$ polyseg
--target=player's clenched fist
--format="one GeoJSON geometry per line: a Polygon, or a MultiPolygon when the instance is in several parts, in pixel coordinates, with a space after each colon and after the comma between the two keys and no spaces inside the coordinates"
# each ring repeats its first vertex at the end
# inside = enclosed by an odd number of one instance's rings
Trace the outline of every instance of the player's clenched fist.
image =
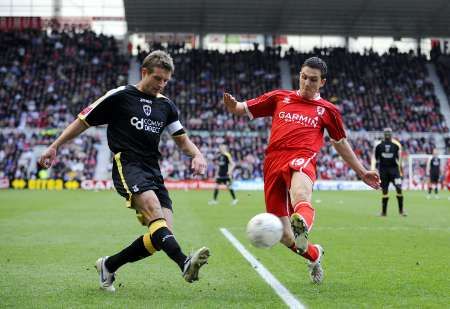
{"type": "Polygon", "coordinates": [[[45,151],[41,156],[39,160],[39,164],[43,167],[46,168],[50,168],[54,162],[56,157],[56,149],[52,147],[50,147],[45,150],[45,151]]]}

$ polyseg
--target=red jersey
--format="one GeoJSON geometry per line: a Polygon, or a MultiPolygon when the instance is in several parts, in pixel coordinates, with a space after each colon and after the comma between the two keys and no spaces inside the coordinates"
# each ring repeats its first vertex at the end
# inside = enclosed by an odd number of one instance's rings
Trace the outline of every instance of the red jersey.
{"type": "Polygon", "coordinates": [[[270,139],[266,154],[268,154],[273,151],[294,151],[311,157],[319,152],[323,144],[323,136],[325,128],[333,140],[338,141],[346,137],[341,115],[337,107],[331,103],[323,99],[318,95],[316,99],[310,100],[301,97],[297,91],[281,90],[275,90],[253,99],[246,101],[246,109],[250,118],[264,117],[268,116],[272,116],[272,127],[270,139]]]}

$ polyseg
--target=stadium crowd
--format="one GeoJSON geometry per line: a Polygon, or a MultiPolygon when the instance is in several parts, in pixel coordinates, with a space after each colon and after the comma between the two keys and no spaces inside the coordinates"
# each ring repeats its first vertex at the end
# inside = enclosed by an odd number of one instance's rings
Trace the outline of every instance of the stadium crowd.
{"type": "Polygon", "coordinates": [[[314,50],[310,53],[299,53],[291,49],[285,56],[290,62],[294,88],[298,87],[298,74],[301,64],[305,59],[314,55],[320,55],[328,64],[331,72],[328,77],[327,85],[323,89],[323,96],[340,107],[347,128],[356,131],[381,131],[385,127],[391,127],[394,131],[419,132],[449,132],[448,128],[441,112],[439,103],[435,95],[433,86],[428,76],[425,56],[417,56],[411,53],[399,53],[395,48],[391,48],[390,52],[382,55],[369,51],[362,54],[358,53],[351,53],[342,48],[324,48],[314,50]],[[402,121],[391,121],[394,119],[402,119],[402,121]]]}
{"type": "Polygon", "coordinates": [[[175,101],[180,111],[180,116],[186,126],[191,130],[226,131],[233,130],[237,131],[248,130],[254,131],[265,130],[270,126],[270,120],[260,119],[250,123],[246,118],[231,116],[224,108],[221,99],[224,91],[229,91],[241,99],[253,97],[276,88],[280,88],[280,75],[278,63],[280,59],[279,51],[272,49],[267,49],[263,52],[258,50],[222,53],[209,50],[187,50],[183,53],[174,53],[175,73],[165,90],[166,94],[175,101]]]}
{"type": "Polygon", "coordinates": [[[101,96],[108,90],[127,83],[128,77],[128,57],[120,55],[116,41],[113,37],[109,37],[86,30],[82,31],[69,30],[61,31],[50,31],[22,30],[20,31],[4,31],[0,32],[0,98],[0,127],[14,127],[59,128],[67,126],[81,108],[101,96]]]}
{"type": "MultiPolygon", "coordinates": [[[[0,45],[7,47],[0,50],[0,128],[26,128],[51,129],[66,127],[84,106],[98,98],[108,90],[128,83],[128,57],[120,54],[116,39],[85,30],[45,31],[28,30],[20,31],[0,32],[0,45]]],[[[210,50],[186,49],[180,44],[167,47],[174,59],[176,70],[164,93],[174,100],[180,111],[180,118],[194,141],[206,155],[209,162],[206,178],[214,178],[216,167],[214,161],[221,143],[227,144],[236,163],[233,175],[235,179],[253,179],[262,177],[262,162],[270,128],[270,119],[259,119],[249,122],[247,118],[230,116],[221,103],[221,95],[227,90],[239,99],[251,98],[280,87],[279,61],[283,59],[278,48],[222,53],[210,50]]],[[[316,49],[310,53],[301,53],[291,50],[283,57],[290,62],[294,89],[298,88],[298,72],[301,64],[308,56],[319,55],[326,60],[330,68],[327,85],[323,88],[323,96],[340,107],[347,128],[354,131],[378,131],[389,125],[396,132],[448,132],[425,67],[425,59],[411,54],[402,54],[393,49],[387,54],[379,55],[368,51],[362,54],[349,53],[342,49],[316,49]]],[[[33,134],[28,140],[23,133],[1,132],[0,173],[7,178],[38,177],[38,170],[30,168],[33,146],[46,145],[51,141],[46,134],[33,134]]],[[[98,138],[85,135],[60,149],[59,160],[51,171],[50,177],[68,180],[94,178],[98,138]]],[[[183,179],[191,177],[188,159],[179,152],[170,138],[163,136],[161,144],[161,170],[170,179],[183,179]]],[[[318,160],[318,179],[357,179],[355,175],[339,157],[327,141],[318,160]]],[[[405,156],[409,153],[431,153],[436,144],[433,139],[401,139],[405,156]]],[[[370,166],[373,140],[367,137],[350,139],[353,148],[366,164],[370,166]]],[[[448,92],[449,87],[445,69],[439,73],[448,92]]],[[[142,60],[148,52],[139,49],[138,59],[142,60]]],[[[450,138],[446,145],[450,148],[450,138]]]]}
{"type": "Polygon", "coordinates": [[[69,144],[64,145],[60,148],[56,163],[49,173],[40,174],[40,169],[37,165],[34,150],[36,146],[47,146],[54,138],[55,134],[60,132],[54,130],[50,130],[32,134],[28,138],[25,133],[14,131],[8,133],[0,132],[0,145],[2,145],[0,152],[0,178],[5,177],[11,179],[32,179],[47,178],[69,180],[76,180],[93,179],[97,162],[97,151],[96,147],[100,142],[99,137],[88,135],[83,135],[75,139],[69,144]]]}

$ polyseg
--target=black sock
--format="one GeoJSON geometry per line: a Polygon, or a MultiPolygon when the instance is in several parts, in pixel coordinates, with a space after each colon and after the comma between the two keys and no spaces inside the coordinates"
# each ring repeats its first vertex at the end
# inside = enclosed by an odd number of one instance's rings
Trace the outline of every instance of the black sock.
{"type": "Polygon", "coordinates": [[[383,197],[382,200],[382,214],[385,215],[386,215],[387,211],[387,207],[389,198],[387,197],[383,197]]]}
{"type": "Polygon", "coordinates": [[[229,190],[231,195],[234,201],[236,198],[235,193],[233,189],[230,188],[229,190]]]}
{"type": "Polygon", "coordinates": [[[187,257],[183,253],[173,234],[172,235],[171,231],[165,226],[159,228],[151,234],[151,239],[154,246],[156,250],[163,250],[172,260],[176,262],[182,271],[183,271],[185,261],[187,257]]]}
{"type": "Polygon", "coordinates": [[[434,192],[437,196],[438,192],[438,189],[437,184],[434,190],[434,192]]]}
{"type": "Polygon", "coordinates": [[[432,188],[430,186],[428,189],[428,194],[431,194],[432,190],[432,188]]]}
{"type": "Polygon", "coordinates": [[[399,196],[397,196],[399,211],[400,214],[404,213],[403,212],[403,196],[401,195],[399,196]]]}
{"type": "Polygon", "coordinates": [[[118,253],[109,257],[105,262],[105,265],[109,272],[115,272],[118,268],[127,263],[135,262],[151,255],[147,250],[144,245],[143,236],[138,237],[133,243],[118,253]]]}
{"type": "Polygon", "coordinates": [[[219,191],[217,187],[214,191],[213,198],[215,200],[217,200],[218,193],[219,191]]]}

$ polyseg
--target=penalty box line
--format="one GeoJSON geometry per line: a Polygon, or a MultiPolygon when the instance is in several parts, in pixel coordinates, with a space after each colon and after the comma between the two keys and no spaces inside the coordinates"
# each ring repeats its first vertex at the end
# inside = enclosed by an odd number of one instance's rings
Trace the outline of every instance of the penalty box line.
{"type": "Polygon", "coordinates": [[[272,288],[289,308],[303,309],[307,307],[303,304],[284,286],[244,247],[226,228],[220,228],[220,230],[227,239],[251,265],[256,271],[272,288]]]}

